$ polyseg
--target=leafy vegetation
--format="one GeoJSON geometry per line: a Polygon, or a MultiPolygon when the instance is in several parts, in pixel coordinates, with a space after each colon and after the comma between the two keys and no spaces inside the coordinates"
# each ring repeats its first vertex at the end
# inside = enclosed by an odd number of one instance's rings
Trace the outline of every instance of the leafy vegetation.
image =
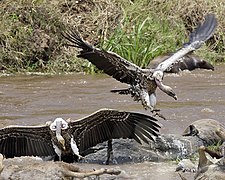
{"type": "Polygon", "coordinates": [[[112,17],[114,13],[108,14],[113,11],[119,15],[119,8],[115,5],[109,2],[99,1],[94,2],[90,0],[75,1],[55,0],[50,1],[42,0],[36,0],[32,1],[28,0],[17,0],[13,1],[9,0],[0,1],[1,10],[0,11],[1,18],[0,31],[0,70],[3,72],[17,72],[32,71],[51,72],[55,73],[60,72],[72,72],[83,71],[83,66],[86,67],[86,63],[76,58],[76,48],[67,48],[64,44],[66,43],[60,33],[66,29],[76,26],[85,38],[89,40],[93,43],[98,39],[104,39],[106,36],[106,31],[108,32],[113,31],[116,23],[112,17]]]}
{"type": "Polygon", "coordinates": [[[9,0],[0,1],[1,8],[0,11],[1,18],[0,31],[0,71],[5,72],[21,72],[28,71],[51,72],[55,73],[62,72],[69,72],[86,71],[90,73],[95,73],[96,69],[89,62],[76,58],[77,51],[76,48],[67,47],[63,44],[67,42],[61,37],[61,32],[68,28],[76,26],[84,39],[99,47],[116,52],[123,57],[143,67],[147,66],[150,60],[159,55],[164,53],[171,52],[182,46],[187,39],[189,34],[197,24],[208,13],[215,13],[218,19],[219,25],[216,33],[204,47],[196,52],[203,58],[213,62],[224,61],[225,39],[224,30],[225,22],[223,22],[225,2],[222,0],[197,0],[193,1],[189,0],[184,1],[176,0],[169,1],[159,0],[115,0],[111,1],[107,0],[84,0],[80,1],[60,0],[54,0],[50,1],[42,0],[17,0],[13,1],[9,0]]]}
{"type": "Polygon", "coordinates": [[[206,147],[213,151],[217,151],[218,152],[221,148],[221,146],[223,142],[222,140],[220,141],[219,141],[213,145],[206,147]]]}
{"type": "Polygon", "coordinates": [[[121,56],[142,67],[146,67],[149,64],[150,60],[157,56],[170,51],[174,51],[176,48],[181,46],[184,35],[184,27],[176,26],[172,27],[169,23],[169,21],[152,15],[152,16],[145,15],[145,16],[140,15],[135,19],[133,20],[129,18],[126,19],[122,27],[118,28],[112,35],[109,39],[103,42],[103,48],[117,53],[121,55],[121,56]]]}
{"type": "Polygon", "coordinates": [[[193,31],[193,30],[207,13],[216,13],[219,23],[216,34],[208,41],[206,46],[204,46],[196,52],[202,58],[212,62],[224,62],[224,36],[224,31],[221,25],[225,24],[220,17],[223,13],[221,6],[224,7],[225,3],[220,0],[213,2],[209,0],[205,1],[198,0],[192,1],[178,1],[180,0],[166,1],[156,0],[152,1],[146,0],[140,1],[136,0],[127,7],[127,4],[123,4],[125,18],[122,23],[108,40],[104,41],[103,46],[104,48],[115,52],[127,59],[142,67],[146,67],[151,60],[159,55],[169,52],[172,52],[181,47],[184,42],[187,42],[189,33],[193,31]]]}

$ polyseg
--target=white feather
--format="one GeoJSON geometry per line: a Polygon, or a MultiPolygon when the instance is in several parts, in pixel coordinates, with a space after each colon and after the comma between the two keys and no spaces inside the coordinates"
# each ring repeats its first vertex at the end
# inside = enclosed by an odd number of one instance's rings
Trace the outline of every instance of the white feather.
{"type": "Polygon", "coordinates": [[[61,161],[61,156],[62,152],[53,142],[53,147],[56,153],[59,157],[59,161],[61,161]]]}
{"type": "Polygon", "coordinates": [[[71,139],[71,148],[73,152],[73,153],[79,157],[80,157],[79,152],[79,150],[76,143],[72,137],[71,139]]]}
{"type": "Polygon", "coordinates": [[[188,46],[181,49],[174,54],[166,60],[161,63],[157,66],[156,70],[160,70],[164,72],[167,69],[173,64],[175,63],[182,57],[188,53],[196,49],[192,47],[192,44],[195,44],[193,43],[189,45],[188,46]]]}

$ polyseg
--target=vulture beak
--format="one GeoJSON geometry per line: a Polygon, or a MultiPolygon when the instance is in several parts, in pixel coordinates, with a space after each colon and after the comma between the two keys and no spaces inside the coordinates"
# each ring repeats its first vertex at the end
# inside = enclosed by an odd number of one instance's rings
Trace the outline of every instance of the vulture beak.
{"type": "Polygon", "coordinates": [[[66,150],[65,143],[65,139],[62,137],[61,132],[62,123],[57,121],[56,124],[56,137],[58,141],[62,146],[63,149],[66,150]]]}
{"type": "Polygon", "coordinates": [[[167,94],[172,97],[176,100],[177,100],[177,97],[175,93],[172,88],[168,86],[163,84],[162,81],[157,80],[159,79],[155,79],[156,84],[159,88],[161,90],[167,94]]]}

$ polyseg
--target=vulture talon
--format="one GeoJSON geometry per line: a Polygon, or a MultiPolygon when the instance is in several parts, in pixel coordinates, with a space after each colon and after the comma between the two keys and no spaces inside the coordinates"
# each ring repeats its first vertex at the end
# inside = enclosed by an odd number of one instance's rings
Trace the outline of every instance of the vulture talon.
{"type": "Polygon", "coordinates": [[[160,113],[160,109],[155,109],[151,111],[154,117],[158,116],[159,117],[163,119],[164,120],[166,120],[165,116],[164,116],[160,113]]]}

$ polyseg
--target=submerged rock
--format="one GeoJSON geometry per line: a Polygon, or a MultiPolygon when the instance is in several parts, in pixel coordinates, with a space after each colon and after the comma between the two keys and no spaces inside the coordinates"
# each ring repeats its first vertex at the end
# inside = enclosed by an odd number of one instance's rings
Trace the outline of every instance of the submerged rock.
{"type": "MultiPolygon", "coordinates": [[[[198,145],[199,146],[203,144],[197,141],[199,140],[195,137],[184,137],[180,135],[166,134],[167,135],[162,135],[157,138],[155,143],[151,142],[149,145],[147,144],[140,145],[133,140],[127,140],[121,139],[117,140],[113,140],[113,160],[112,164],[119,164],[131,162],[137,163],[138,162],[150,161],[159,162],[157,161],[173,160],[186,158],[192,156],[197,150],[198,145]]],[[[81,161],[84,162],[93,163],[104,164],[106,160],[107,148],[107,143],[102,143],[92,149],[94,153],[88,155],[81,161]]]]}
{"type": "MultiPolygon", "coordinates": [[[[113,164],[120,164],[130,162],[135,162],[152,161],[156,162],[160,161],[171,160],[183,159],[188,158],[194,155],[198,151],[198,147],[203,146],[208,146],[218,144],[222,142],[222,138],[218,136],[218,131],[225,134],[225,129],[224,125],[217,121],[212,119],[202,119],[194,122],[187,127],[183,134],[184,136],[180,135],[170,134],[163,134],[156,138],[155,142],[150,142],[150,144],[145,144],[141,145],[137,144],[134,140],[127,140],[121,139],[113,140],[113,164]]],[[[106,160],[107,150],[107,143],[102,143],[92,149],[92,152],[83,159],[82,162],[87,162],[103,164],[106,160]]]]}

